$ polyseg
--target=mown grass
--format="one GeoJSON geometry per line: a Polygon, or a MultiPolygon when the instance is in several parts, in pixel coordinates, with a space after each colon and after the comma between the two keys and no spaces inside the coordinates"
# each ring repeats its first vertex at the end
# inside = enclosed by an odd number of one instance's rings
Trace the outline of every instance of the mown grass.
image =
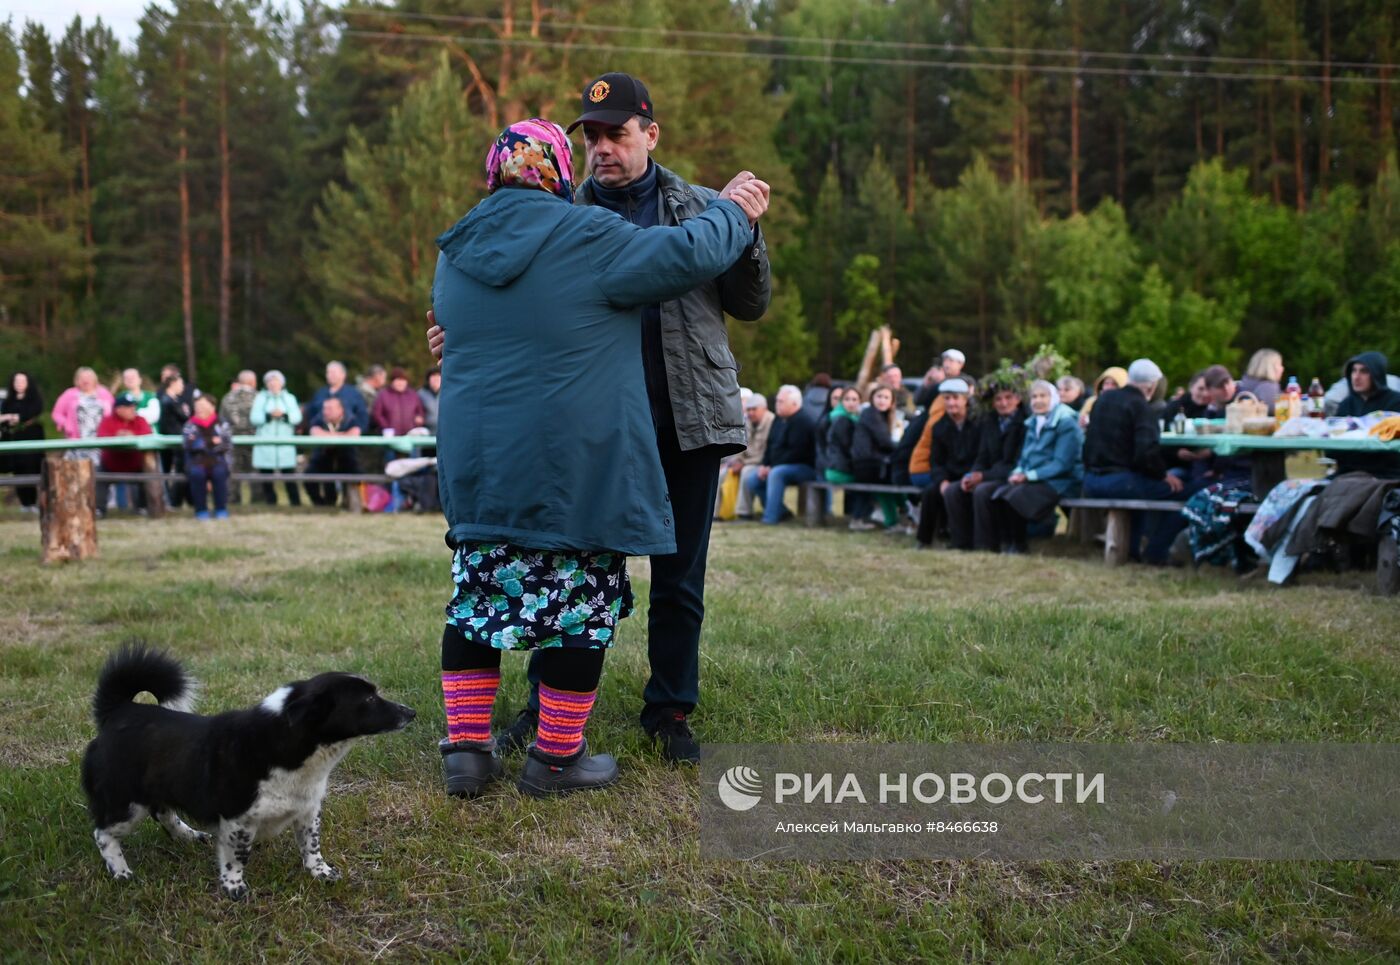
{"type": "MultiPolygon", "coordinates": [[[[626,776],[616,790],[566,801],[531,801],[507,786],[469,804],[439,794],[437,649],[448,564],[439,520],[266,512],[220,524],[112,519],[101,526],[102,559],[79,566],[39,568],[33,519],[0,521],[0,765],[0,959],[189,960],[435,958],[822,960],[826,959],[1371,960],[1400,957],[1400,877],[1393,863],[726,863],[699,858],[697,776],[662,766],[634,723],[646,669],[644,612],[625,623],[604,680],[590,740],[620,756],[626,776]],[[287,836],[257,845],[250,869],[253,898],[238,906],[218,898],[210,853],[168,841],[153,823],[128,839],[135,883],[111,883],[90,840],[76,763],[92,732],[87,705],[96,672],[110,647],[136,636],[175,650],[205,683],[205,710],[250,704],[287,679],[336,667],[365,673],[421,713],[410,730],[360,745],[337,771],[326,809],[325,852],[347,877],[330,886],[305,877],[287,836]]],[[[1286,591],[1216,573],[1110,570],[1060,543],[1029,559],[912,552],[881,535],[735,525],[717,527],[711,555],[699,734],[724,742],[1066,740],[1393,741],[1400,737],[1400,602],[1372,596],[1367,574],[1316,578],[1286,591]]],[[[507,657],[502,718],[519,706],[524,691],[518,659],[507,657]]],[[[634,560],[633,579],[644,603],[648,566],[634,560]]]]}

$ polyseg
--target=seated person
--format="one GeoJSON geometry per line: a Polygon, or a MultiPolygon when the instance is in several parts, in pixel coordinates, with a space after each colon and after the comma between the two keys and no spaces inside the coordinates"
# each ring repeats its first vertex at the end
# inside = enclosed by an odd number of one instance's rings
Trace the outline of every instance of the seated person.
{"type": "MultiPolygon", "coordinates": [[[[323,399],[319,412],[312,420],[309,430],[309,435],[321,437],[358,438],[361,434],[360,427],[347,414],[340,398],[332,395],[323,399]]],[[[312,451],[307,466],[307,472],[317,474],[357,474],[359,470],[357,448],[352,446],[323,446],[312,451]]],[[[309,482],[304,485],[313,506],[334,506],[337,501],[337,485],[332,482],[309,482]]]]}
{"type": "MultiPolygon", "coordinates": [[[[852,469],[856,483],[890,484],[890,462],[896,447],[894,436],[897,415],[894,392],[888,385],[880,383],[871,392],[869,405],[861,411],[854,428],[850,449],[852,469]]],[[[899,515],[898,501],[893,494],[881,493],[875,497],[881,508],[885,528],[897,526],[899,515]]],[[[854,530],[873,529],[874,525],[868,519],[859,517],[851,519],[850,528],[854,530]]]]}
{"type": "MultiPolygon", "coordinates": [[[[99,422],[96,435],[101,438],[150,435],[153,431],[151,425],[137,412],[141,400],[132,393],[124,392],[115,398],[112,411],[99,422]]],[[[141,473],[145,467],[145,452],[135,448],[101,449],[100,468],[104,473],[141,473]]],[[[96,501],[98,516],[105,515],[110,483],[98,482],[96,489],[96,501]]],[[[134,491],[133,506],[138,509],[145,509],[145,493],[143,484],[119,484],[130,485],[134,491]]]]}
{"type": "Polygon", "coordinates": [[[1189,420],[1212,417],[1216,414],[1211,411],[1212,397],[1205,380],[1206,371],[1202,370],[1194,374],[1188,383],[1187,392],[1169,401],[1163,413],[1163,419],[1170,430],[1175,417],[1179,413],[1189,420]]]}
{"type": "MultiPolygon", "coordinates": [[[[727,458],[720,464],[721,483],[725,475],[731,474],[740,476],[740,488],[735,512],[736,518],[749,519],[752,515],[752,491],[744,486],[745,477],[755,479],[766,452],[772,426],[775,418],[768,406],[766,397],[760,392],[750,392],[741,398],[746,422],[746,447],[743,452],[727,458]]],[[[718,512],[721,495],[716,496],[716,513],[718,512]]]]}
{"type": "Polygon", "coordinates": [[[1031,387],[1031,415],[1024,423],[1026,430],[1019,458],[1006,482],[993,493],[992,509],[998,544],[1002,552],[1015,555],[1026,552],[1028,523],[1040,523],[1049,519],[1060,499],[1078,494],[1083,479],[1082,450],[1083,436],[1074,410],[1060,402],[1056,386],[1038,379],[1031,387]]]}
{"type": "Polygon", "coordinates": [[[939,420],[930,433],[930,484],[923,495],[915,548],[929,549],[945,515],[945,496],[949,490],[958,487],[963,476],[971,470],[978,456],[980,439],[979,427],[969,413],[970,386],[963,378],[949,378],[940,385],[940,398],[944,407],[944,417],[939,420]]]}
{"type": "Polygon", "coordinates": [[[947,487],[943,494],[952,544],[955,548],[997,551],[999,547],[991,504],[993,495],[1009,477],[1019,458],[1025,431],[1025,416],[1019,391],[1011,385],[992,385],[992,411],[980,418],[978,455],[972,467],[956,485],[947,487]]]}
{"type": "Polygon", "coordinates": [[[1097,399],[1106,392],[1123,388],[1128,385],[1128,372],[1120,366],[1111,366],[1103,371],[1094,384],[1095,394],[1084,401],[1079,410],[1079,421],[1081,428],[1086,428],[1088,424],[1097,399]]]}
{"type": "MultiPolygon", "coordinates": [[[[1373,351],[1359,354],[1348,360],[1344,368],[1344,378],[1348,381],[1350,392],[1339,405],[1335,414],[1340,417],[1356,417],[1376,412],[1400,412],[1400,392],[1387,386],[1387,359],[1382,353],[1373,351]]],[[[1336,474],[1364,473],[1380,479],[1400,479],[1400,452],[1337,451],[1335,455],[1336,474]]]]}
{"type": "Polygon", "coordinates": [[[208,493],[212,486],[215,518],[227,520],[228,482],[232,431],[229,425],[219,419],[213,399],[205,394],[195,399],[193,416],[183,426],[184,453],[191,503],[195,511],[195,519],[209,520],[208,493]]]}
{"type": "MultiPolygon", "coordinates": [[[[1097,398],[1084,442],[1085,478],[1083,492],[1089,498],[1164,500],[1179,497],[1185,487],[1181,478],[1168,472],[1157,423],[1148,404],[1163,374],[1153,361],[1139,358],[1128,368],[1126,387],[1107,391],[1097,398]]],[[[1165,566],[1172,542],[1186,523],[1179,511],[1153,513],[1156,518],[1145,551],[1139,547],[1147,527],[1143,512],[1133,512],[1129,540],[1129,558],[1165,566]]]]}
{"type": "Polygon", "coordinates": [[[1083,406],[1087,400],[1084,382],[1080,379],[1071,375],[1067,375],[1060,378],[1055,384],[1062,403],[1077,413],[1083,406]]]}
{"type": "MultiPolygon", "coordinates": [[[[853,452],[856,430],[861,417],[862,399],[857,387],[850,386],[842,390],[841,405],[831,411],[828,417],[829,425],[827,436],[827,466],[823,473],[825,481],[847,485],[856,481],[853,452]]],[[[869,528],[868,525],[856,525],[869,514],[869,504],[865,493],[845,491],[843,495],[845,512],[852,530],[869,528]]]]}
{"type": "MultiPolygon", "coordinates": [[[[1189,480],[1188,493],[1208,485],[1223,484],[1232,488],[1249,489],[1252,481],[1252,463],[1248,456],[1238,455],[1224,456],[1209,450],[1201,450],[1195,454],[1189,480]]],[[[1227,406],[1233,403],[1240,387],[1224,365],[1212,365],[1202,372],[1202,380],[1209,398],[1208,410],[1212,418],[1224,416],[1227,406]]],[[[1179,449],[1178,455],[1192,451],[1179,449]]]]}
{"type": "Polygon", "coordinates": [[[764,507],[762,523],[776,525],[791,514],[782,503],[786,487],[813,481],[815,477],[815,427],[804,414],[802,392],[794,385],[783,385],[776,395],[776,418],[771,428],[763,460],[756,473],[741,485],[741,490],[747,489],[751,497],[759,497],[764,507]]]}

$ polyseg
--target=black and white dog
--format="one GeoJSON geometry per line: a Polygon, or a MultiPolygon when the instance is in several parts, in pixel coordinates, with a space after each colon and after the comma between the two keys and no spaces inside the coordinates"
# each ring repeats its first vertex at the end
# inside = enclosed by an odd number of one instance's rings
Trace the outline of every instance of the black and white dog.
{"type": "Polygon", "coordinates": [[[86,750],[81,775],[94,825],[94,839],[112,875],[119,880],[133,877],[119,841],[149,814],[174,839],[207,842],[211,835],[191,828],[180,816],[215,832],[221,889],[227,897],[241,899],[249,892],[243,873],[254,839],[294,827],[305,868],[317,879],[336,880],[339,874],[320,853],[320,812],[330,773],[358,738],[403,729],[416,715],[411,708],[383,699],[369,680],[348,673],[326,673],[282,686],[253,708],[206,717],[191,712],[196,685],[177,662],[164,653],[134,645],[111,655],[100,675],[93,706],[98,734],[86,750]],[[151,692],[159,706],[133,702],[140,692],[151,692]]]}

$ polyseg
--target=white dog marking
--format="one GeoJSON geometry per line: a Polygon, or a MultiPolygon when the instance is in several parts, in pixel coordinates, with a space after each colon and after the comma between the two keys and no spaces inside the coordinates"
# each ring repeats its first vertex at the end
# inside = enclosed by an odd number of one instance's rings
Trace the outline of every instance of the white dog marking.
{"type": "Polygon", "coordinates": [[[292,694],[292,687],[283,685],[265,698],[260,705],[262,709],[274,715],[280,715],[283,711],[287,698],[292,694]]]}

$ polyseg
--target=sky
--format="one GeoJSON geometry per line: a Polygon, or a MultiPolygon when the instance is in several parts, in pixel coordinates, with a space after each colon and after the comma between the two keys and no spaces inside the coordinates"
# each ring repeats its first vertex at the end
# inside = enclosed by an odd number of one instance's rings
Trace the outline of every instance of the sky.
{"type": "Polygon", "coordinates": [[[10,19],[17,35],[27,19],[42,23],[55,41],[61,38],[75,16],[81,16],[85,25],[91,24],[99,16],[124,45],[133,45],[138,35],[138,21],[149,0],[0,0],[0,19],[10,19]]]}

